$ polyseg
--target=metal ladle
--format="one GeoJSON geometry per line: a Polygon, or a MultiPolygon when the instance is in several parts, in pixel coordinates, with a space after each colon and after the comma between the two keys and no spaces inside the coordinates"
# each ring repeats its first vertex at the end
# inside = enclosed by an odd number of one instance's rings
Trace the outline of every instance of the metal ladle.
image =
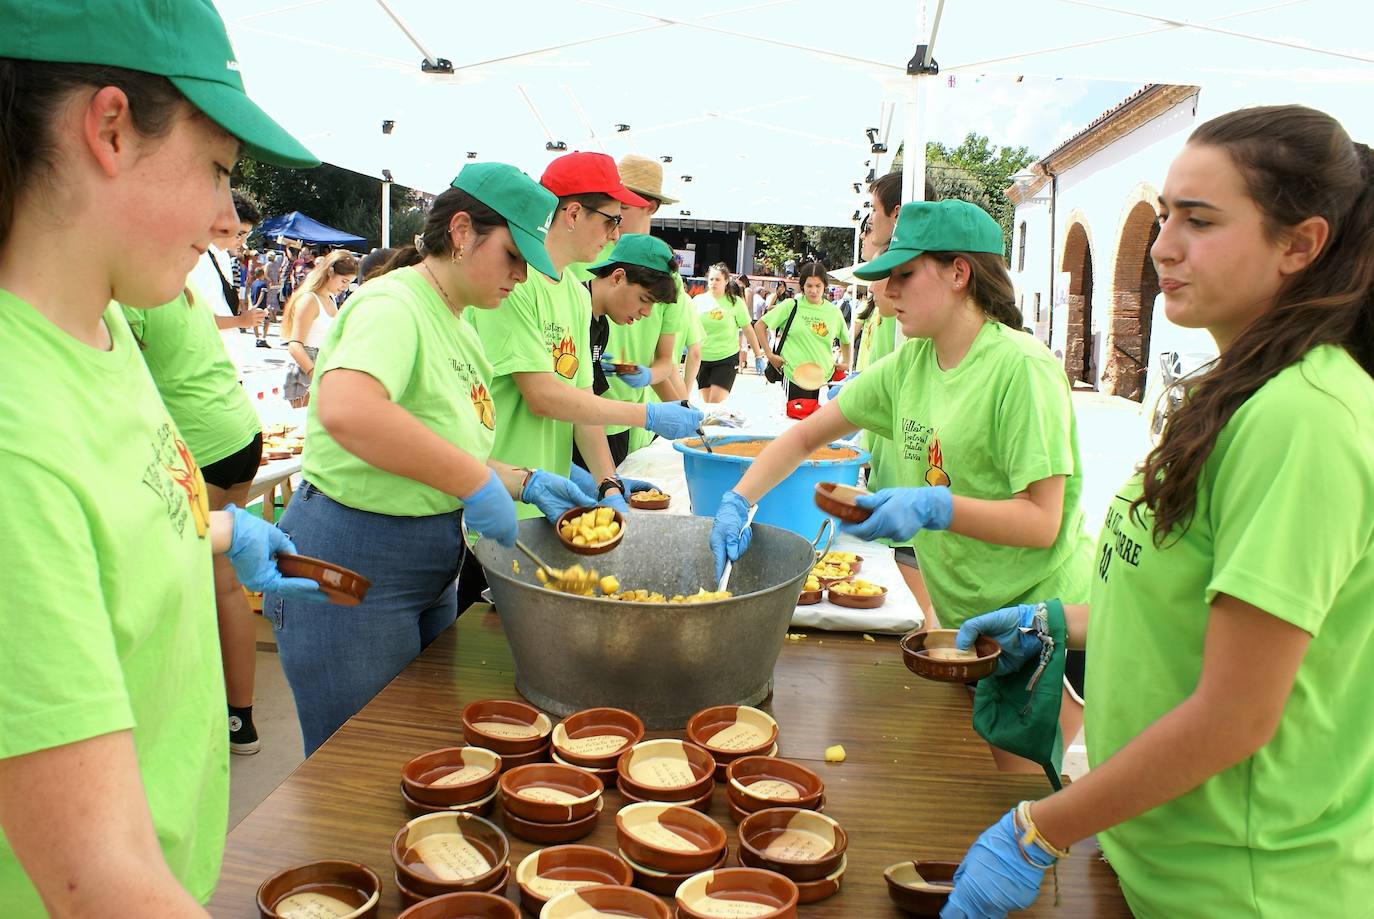
{"type": "Polygon", "coordinates": [[[598,580],[588,576],[581,578],[567,578],[565,570],[554,568],[544,561],[522,541],[517,538],[515,546],[549,576],[550,585],[558,589],[571,588],[575,591],[584,590],[598,583],[598,580]]]}

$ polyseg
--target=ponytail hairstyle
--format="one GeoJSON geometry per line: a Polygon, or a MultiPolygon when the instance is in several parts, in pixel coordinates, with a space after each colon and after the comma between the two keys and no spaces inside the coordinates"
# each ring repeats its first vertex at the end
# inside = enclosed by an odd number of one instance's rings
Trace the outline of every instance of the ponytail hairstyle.
{"type": "Polygon", "coordinates": [[[1133,515],[1143,503],[1153,514],[1153,539],[1160,546],[1176,526],[1191,525],[1200,476],[1221,431],[1235,412],[1264,384],[1319,345],[1334,344],[1344,347],[1370,375],[1374,375],[1374,166],[1368,146],[1353,143],[1341,125],[1329,115],[1300,105],[1254,107],[1221,115],[1196,128],[1188,142],[1224,149],[1244,178],[1249,195],[1263,215],[1266,234],[1273,240],[1308,217],[1319,216],[1327,220],[1331,232],[1324,248],[1306,268],[1284,280],[1273,307],[1251,322],[1201,377],[1194,382],[1180,407],[1171,413],[1161,439],[1143,463],[1143,493],[1130,507],[1133,515]]]}
{"type": "Polygon", "coordinates": [[[951,265],[956,258],[965,260],[971,268],[967,294],[988,318],[1019,332],[1023,325],[1023,317],[1015,302],[1014,287],[1001,254],[992,253],[931,252],[926,254],[942,265],[951,265]]]}
{"type": "Polygon", "coordinates": [[[435,197],[421,234],[415,237],[415,242],[386,252],[391,253],[380,266],[371,269],[366,280],[386,274],[396,269],[418,264],[428,255],[449,256],[454,254],[449,227],[455,215],[461,212],[467,213],[479,241],[494,230],[508,225],[504,217],[465,191],[451,187],[435,197]]]}
{"type": "Polygon", "coordinates": [[[99,65],[39,62],[0,57],[0,246],[4,245],[11,236],[17,202],[27,193],[43,190],[54,178],[59,156],[54,132],[59,107],[77,89],[115,87],[127,95],[133,127],[146,138],[157,139],[167,136],[180,109],[191,105],[167,78],[139,71],[99,65]]]}
{"type": "Polygon", "coordinates": [[[737,279],[729,278],[726,283],[724,291],[727,300],[733,305],[741,303],[744,292],[743,288],[737,279]]]}
{"type": "Polygon", "coordinates": [[[336,250],[323,257],[316,259],[315,264],[302,281],[301,285],[293,292],[283,309],[281,323],[281,337],[285,340],[290,340],[294,333],[294,321],[298,303],[308,294],[317,294],[333,277],[346,276],[357,276],[359,268],[358,261],[353,255],[345,250],[336,250]]]}

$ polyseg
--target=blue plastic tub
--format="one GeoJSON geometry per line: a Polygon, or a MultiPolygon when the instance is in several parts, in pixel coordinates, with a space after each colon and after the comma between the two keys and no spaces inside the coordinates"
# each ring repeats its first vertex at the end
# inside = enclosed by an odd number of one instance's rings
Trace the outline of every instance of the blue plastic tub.
{"type": "MultiPolygon", "coordinates": [[[[842,460],[807,460],[762,498],[755,517],[755,521],[787,529],[809,540],[815,537],[827,515],[814,504],[814,491],[816,483],[827,482],[857,485],[860,468],[869,461],[869,453],[849,443],[835,442],[829,446],[854,450],[856,457],[842,460]]],[[[753,458],[708,452],[700,446],[688,446],[688,441],[681,440],[674,443],[674,448],[683,455],[684,467],[693,515],[714,516],[724,494],[739,482],[753,458]]],[[[775,438],[751,434],[710,437],[711,446],[741,441],[770,440],[775,438]]]]}

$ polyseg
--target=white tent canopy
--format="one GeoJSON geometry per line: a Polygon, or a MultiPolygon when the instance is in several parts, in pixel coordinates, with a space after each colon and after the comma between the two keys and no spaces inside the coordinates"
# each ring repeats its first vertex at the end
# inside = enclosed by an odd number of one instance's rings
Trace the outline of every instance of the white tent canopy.
{"type": "MultiPolygon", "coordinates": [[[[502,4],[442,3],[426,0],[220,0],[250,93],[327,162],[429,191],[441,190],[470,157],[514,163],[536,177],[553,156],[545,144],[561,141],[567,148],[666,157],[667,188],[683,203],[662,209],[661,216],[847,226],[865,197],[853,189],[871,167],[884,172],[906,132],[912,83],[905,66],[929,28],[917,3],[880,0],[853,8],[821,0],[700,0],[687,13],[673,0],[521,0],[502,4]],[[864,129],[876,126],[892,152],[874,155],[864,129]],[[452,61],[453,74],[422,73],[423,59],[452,61]]],[[[1374,82],[1374,15],[1367,4],[1329,0],[1219,0],[1210,4],[1160,0],[1145,14],[1071,0],[946,0],[934,50],[942,74],[928,78],[916,130],[939,126],[938,136],[957,137],[977,126],[971,110],[1000,104],[1007,132],[1063,116],[1042,106],[1055,78],[1123,81],[1101,97],[1105,108],[1143,82],[1195,83],[1236,102],[1305,101],[1331,111],[1367,139],[1370,114],[1361,94],[1374,82]]],[[[993,133],[993,143],[1027,142],[993,133]]]]}

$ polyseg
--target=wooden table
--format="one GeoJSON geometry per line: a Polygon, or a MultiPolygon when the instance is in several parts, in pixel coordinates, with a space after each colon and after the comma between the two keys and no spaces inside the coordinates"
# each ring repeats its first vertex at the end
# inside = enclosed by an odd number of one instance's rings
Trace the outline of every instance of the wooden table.
{"type": "MultiPolygon", "coordinates": [[[[803,917],[901,917],[887,896],[882,869],[892,863],[913,857],[958,860],[976,835],[1021,799],[1043,796],[1049,790],[1044,778],[998,773],[984,742],[971,729],[969,696],[963,687],[925,681],[905,669],[895,639],[869,641],[855,635],[813,632],[803,641],[786,641],[776,667],[776,688],[768,707],[780,724],[781,755],[813,769],[827,782],[827,810],[849,833],[848,867],[840,894],[800,910],[803,917]],[[836,742],[844,745],[849,757],[843,764],[825,764],[822,751],[836,742]]],[[[209,908],[216,917],[256,917],[255,892],[261,881],[283,867],[332,856],[369,864],[384,881],[380,916],[392,917],[402,908],[390,856],[390,840],[408,818],[399,794],[399,769],[409,758],[429,750],[463,743],[459,713],[464,704],[482,698],[516,698],[511,657],[497,615],[476,605],[299,768],[229,834],[221,881],[209,908]]],[[[1081,843],[1059,867],[1060,905],[1055,906],[1052,880],[1025,916],[1130,917],[1112,870],[1097,857],[1095,844],[1081,843]]],[[[614,812],[622,802],[613,789],[597,829],[580,842],[615,849],[614,812]]],[[[717,787],[711,812],[737,844],[723,789],[717,787]]],[[[511,836],[512,865],[538,847],[511,836]]],[[[519,894],[513,880],[507,893],[514,900],[519,894]]],[[[501,823],[499,807],[490,819],[501,823]]]]}

